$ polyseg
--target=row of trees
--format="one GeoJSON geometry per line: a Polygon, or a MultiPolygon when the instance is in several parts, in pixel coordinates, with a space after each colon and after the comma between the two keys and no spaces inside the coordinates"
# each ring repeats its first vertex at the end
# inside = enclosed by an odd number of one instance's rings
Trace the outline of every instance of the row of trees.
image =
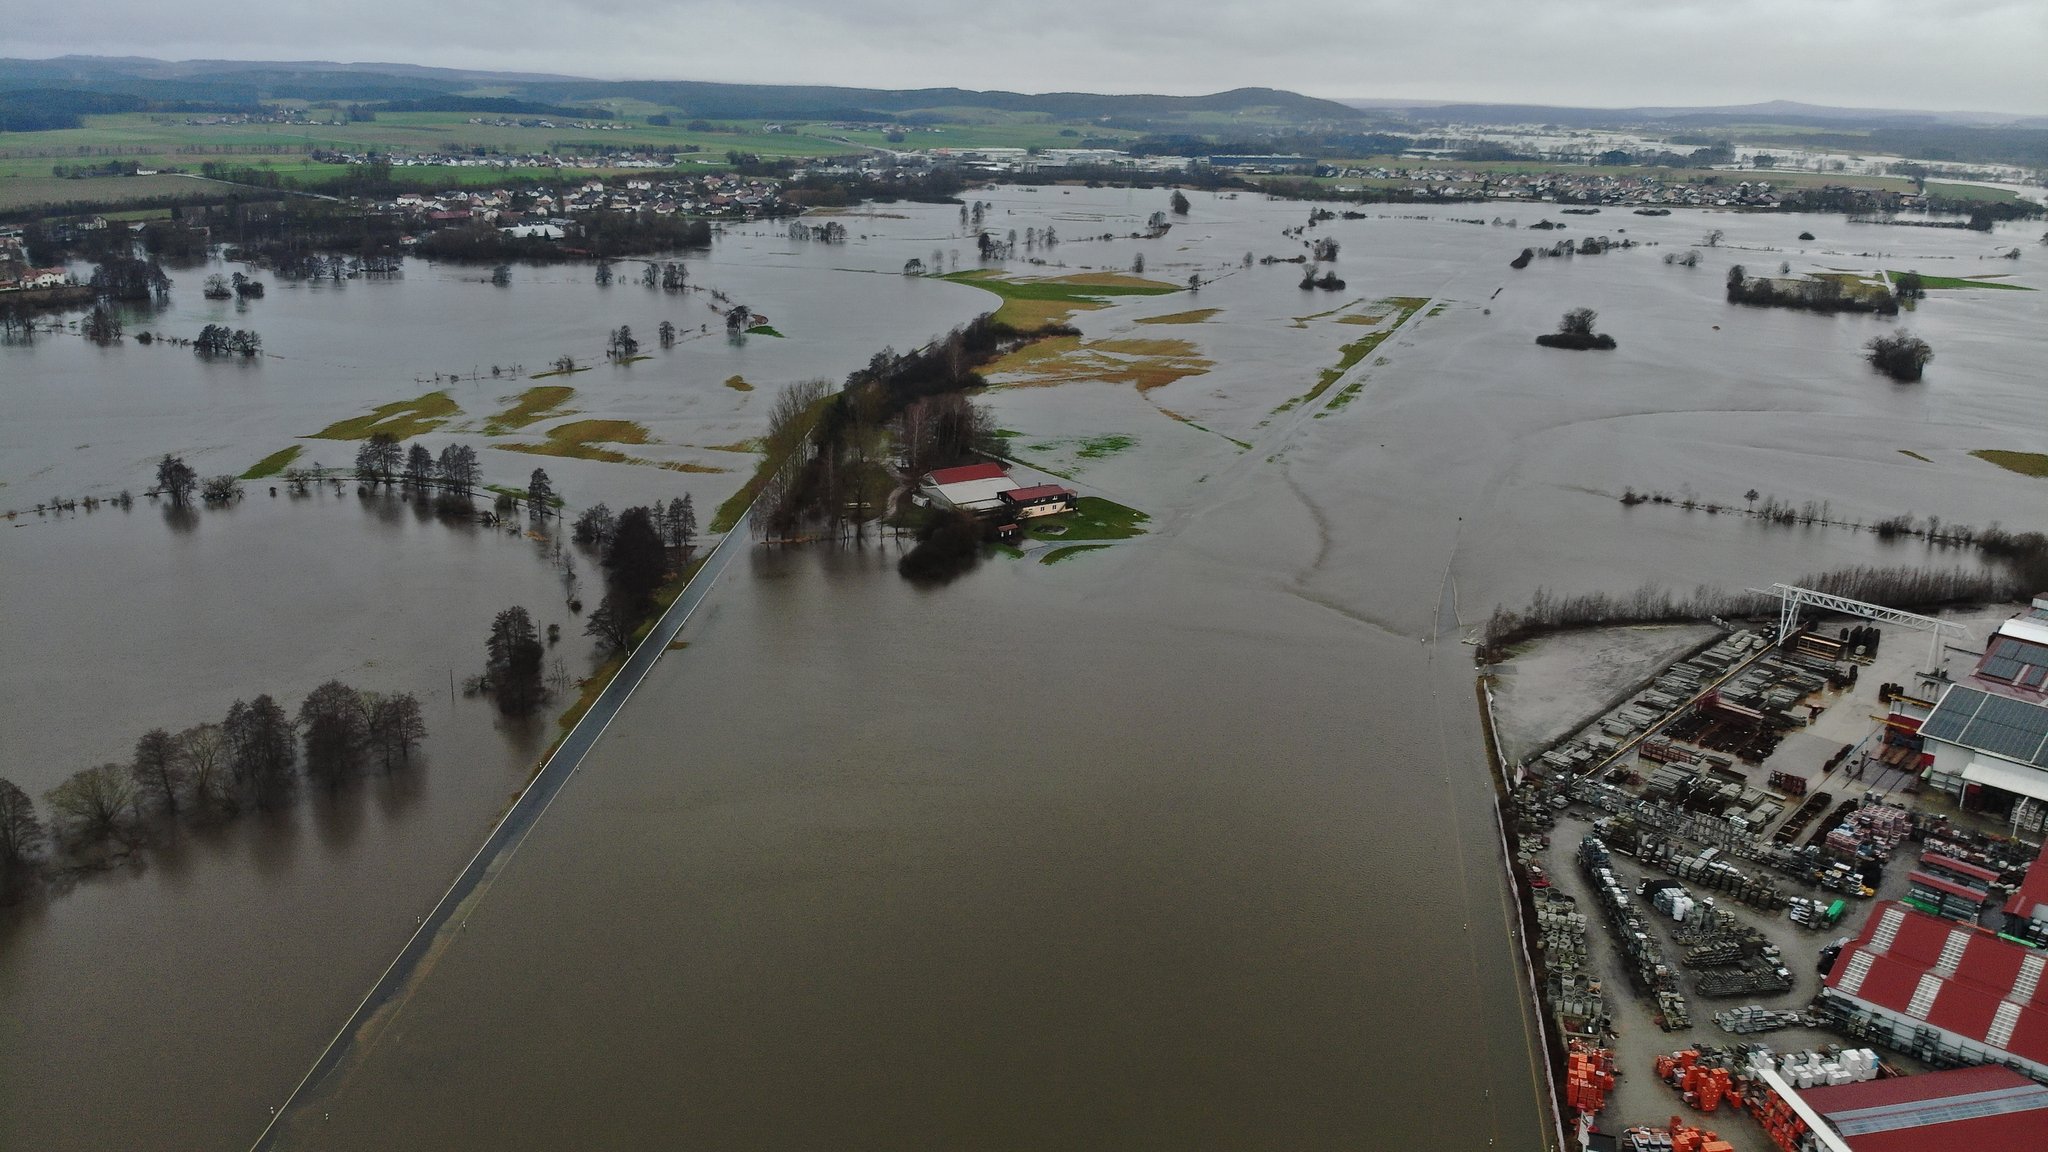
{"type": "MultiPolygon", "coordinates": [[[[1679,593],[1655,584],[1646,584],[1629,593],[1591,592],[1564,596],[1539,587],[1526,608],[1517,611],[1498,606],[1483,629],[1483,646],[1494,651],[1548,632],[1614,625],[1747,617],[1775,613],[1776,597],[1754,592],[1726,592],[1703,584],[1689,593],[1679,593]]],[[[2010,595],[2010,583],[1982,570],[1863,566],[1804,576],[1795,582],[1799,586],[1900,609],[1992,601],[2010,595]]]]}
{"type": "Polygon", "coordinates": [[[414,694],[362,692],[338,681],[328,681],[310,692],[294,715],[268,694],[234,702],[221,721],[199,724],[175,733],[159,727],[140,736],[127,763],[110,762],[77,772],[45,795],[51,816],[46,827],[28,796],[14,783],[0,778],[0,889],[8,889],[35,873],[52,838],[62,848],[85,847],[116,838],[125,839],[149,822],[161,819],[221,819],[249,807],[272,808],[290,796],[300,772],[333,788],[373,763],[387,773],[409,762],[428,732],[420,704],[414,694]]]}
{"type": "Polygon", "coordinates": [[[209,504],[225,503],[242,497],[243,489],[240,479],[232,474],[222,474],[202,479],[181,457],[167,454],[158,463],[156,473],[157,483],[155,492],[166,496],[177,509],[187,507],[196,492],[209,504]]]}
{"type": "MultiPolygon", "coordinates": [[[[371,484],[399,484],[422,491],[436,486],[449,493],[465,496],[472,495],[480,481],[480,466],[477,452],[468,445],[458,443],[446,445],[437,456],[422,444],[414,442],[401,449],[399,442],[387,433],[378,432],[371,435],[359,445],[355,461],[355,474],[358,480],[371,484]]],[[[543,470],[535,469],[535,477],[546,490],[545,496],[552,497],[552,489],[543,470]]]]}
{"type": "MultiPolygon", "coordinates": [[[[1729,302],[1757,306],[1778,307],[1829,313],[1864,313],[1893,316],[1899,312],[1899,295],[1884,292],[1852,293],[1839,280],[1828,278],[1798,281],[1779,281],[1764,277],[1749,277],[1744,267],[1738,264],[1731,267],[1727,277],[1727,298],[1729,302]]],[[[1913,285],[1917,288],[1919,279],[1916,274],[1913,285]]]]}
{"type": "Polygon", "coordinates": [[[262,352],[262,341],[260,335],[251,330],[231,329],[227,325],[207,324],[192,344],[198,354],[213,356],[236,355],[251,359],[262,352]]]}
{"type": "Polygon", "coordinates": [[[1026,334],[985,316],[961,326],[913,353],[899,354],[886,347],[848,377],[845,388],[835,393],[827,381],[811,381],[785,387],[772,410],[763,452],[778,464],[762,490],[760,528],[786,536],[808,521],[836,533],[880,517],[895,479],[889,467],[891,424],[902,420],[902,440],[914,475],[997,449],[992,422],[961,395],[985,383],[975,368],[1006,351],[1039,336],[1072,333],[1072,329],[1050,325],[1026,334]]]}
{"type": "Polygon", "coordinates": [[[142,259],[130,255],[110,254],[96,265],[90,279],[90,284],[97,299],[110,302],[164,304],[169,297],[172,282],[156,258],[142,259]]]}

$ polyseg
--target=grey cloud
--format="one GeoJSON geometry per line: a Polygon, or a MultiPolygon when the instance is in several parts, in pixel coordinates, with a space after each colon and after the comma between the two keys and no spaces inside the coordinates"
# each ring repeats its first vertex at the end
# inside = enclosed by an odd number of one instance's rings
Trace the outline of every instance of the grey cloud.
{"type": "Polygon", "coordinates": [[[1274,0],[1264,3],[1146,0],[1046,0],[1025,4],[962,4],[954,0],[670,0],[498,0],[450,5],[361,0],[346,5],[298,0],[230,10],[191,0],[116,0],[64,6],[0,0],[10,55],[98,54],[193,58],[374,60],[624,78],[695,79],[888,87],[941,86],[1193,93],[1245,85],[1284,87],[1322,96],[1374,96],[1596,105],[1742,103],[1775,98],[1850,105],[2048,112],[2048,13],[2037,0],[1274,0]]]}

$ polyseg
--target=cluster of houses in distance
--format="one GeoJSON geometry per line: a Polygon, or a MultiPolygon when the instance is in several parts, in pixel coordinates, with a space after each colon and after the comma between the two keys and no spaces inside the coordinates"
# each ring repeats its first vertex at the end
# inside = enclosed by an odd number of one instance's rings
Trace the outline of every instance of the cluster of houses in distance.
{"type": "Polygon", "coordinates": [[[33,267],[28,262],[20,228],[0,229],[0,292],[19,291],[60,287],[74,282],[70,272],[64,267],[33,267]]]}

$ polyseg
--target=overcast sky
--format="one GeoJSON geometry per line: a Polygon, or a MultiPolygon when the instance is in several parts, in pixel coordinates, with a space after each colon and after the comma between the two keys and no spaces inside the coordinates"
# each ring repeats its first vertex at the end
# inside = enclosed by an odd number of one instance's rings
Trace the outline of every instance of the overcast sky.
{"type": "Polygon", "coordinates": [[[1026,0],[996,4],[961,0],[632,0],[281,0],[234,6],[213,0],[0,0],[0,54],[383,61],[605,77],[909,87],[925,86],[1192,94],[1255,84],[1332,97],[1386,97],[1614,106],[1745,103],[1778,98],[1839,105],[2048,113],[2048,0],[1026,0]]]}

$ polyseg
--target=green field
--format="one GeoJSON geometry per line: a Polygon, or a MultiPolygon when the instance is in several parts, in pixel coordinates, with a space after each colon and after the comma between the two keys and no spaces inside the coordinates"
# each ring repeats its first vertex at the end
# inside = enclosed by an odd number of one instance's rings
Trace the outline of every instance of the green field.
{"type": "Polygon", "coordinates": [[[2039,478],[2048,478],[2048,454],[2017,451],[1983,449],[1970,452],[1972,456],[2018,474],[2039,478]]]}
{"type": "MultiPolygon", "coordinates": [[[[1973,289],[1992,289],[2032,291],[2029,287],[1986,278],[1968,278],[1930,275],[1923,273],[1915,273],[1920,276],[1922,287],[1928,290],[1973,289]]],[[[1897,270],[1886,270],[1895,283],[1903,273],[1897,270]]]]}
{"type": "Polygon", "coordinates": [[[1034,519],[1027,524],[1027,534],[1033,538],[1050,542],[1101,541],[1128,539],[1143,534],[1150,516],[1133,508],[1099,497],[1084,496],[1077,499],[1074,512],[1034,519]],[[1050,533],[1051,528],[1063,529],[1050,533]]]}

